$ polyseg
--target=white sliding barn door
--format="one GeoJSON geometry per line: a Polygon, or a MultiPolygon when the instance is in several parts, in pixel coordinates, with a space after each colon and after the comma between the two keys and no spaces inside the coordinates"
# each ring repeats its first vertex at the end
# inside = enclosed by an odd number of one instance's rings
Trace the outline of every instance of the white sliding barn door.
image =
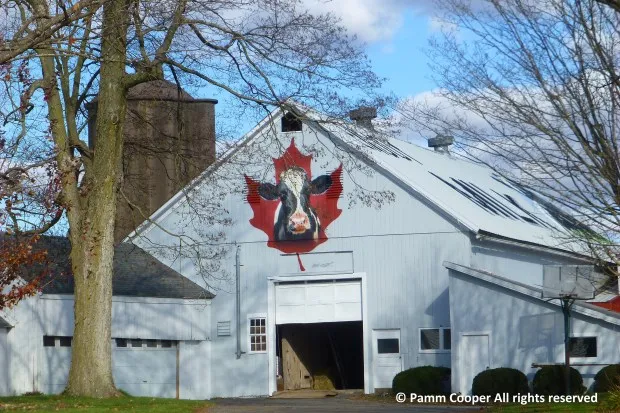
{"type": "Polygon", "coordinates": [[[343,281],[335,280],[317,282],[311,281],[283,283],[276,285],[275,290],[276,324],[311,323],[349,321],[362,321],[361,290],[361,280],[347,280],[343,281]]]}

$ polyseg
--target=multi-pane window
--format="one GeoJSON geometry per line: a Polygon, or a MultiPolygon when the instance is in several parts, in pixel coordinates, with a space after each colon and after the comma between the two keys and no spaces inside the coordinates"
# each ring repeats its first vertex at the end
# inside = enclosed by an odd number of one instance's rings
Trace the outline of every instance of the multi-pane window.
{"type": "Polygon", "coordinates": [[[571,337],[569,343],[569,351],[570,357],[589,357],[593,358],[597,357],[597,337],[571,337]]]}
{"type": "Polygon", "coordinates": [[[430,352],[437,351],[449,351],[451,348],[451,329],[448,327],[441,327],[437,328],[420,328],[420,351],[426,351],[430,352]]]}
{"type": "Polygon", "coordinates": [[[140,339],[115,338],[115,343],[117,348],[147,348],[151,349],[162,348],[169,348],[176,347],[178,342],[173,340],[140,339]]]}
{"type": "Polygon", "coordinates": [[[267,349],[267,347],[266,319],[262,317],[260,318],[249,318],[249,323],[250,352],[265,352],[267,349]]]}
{"type": "Polygon", "coordinates": [[[43,347],[71,347],[72,337],[66,336],[43,336],[43,347]]]}

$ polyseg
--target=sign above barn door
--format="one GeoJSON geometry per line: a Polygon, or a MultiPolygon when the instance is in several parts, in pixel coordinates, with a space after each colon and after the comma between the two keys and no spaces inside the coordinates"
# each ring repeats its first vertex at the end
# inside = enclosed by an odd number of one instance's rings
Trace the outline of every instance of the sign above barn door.
{"type": "Polygon", "coordinates": [[[303,155],[297,148],[293,139],[281,157],[273,159],[275,170],[275,183],[257,181],[246,175],[247,199],[255,215],[249,221],[251,225],[268,235],[268,246],[286,253],[305,253],[311,251],[320,244],[327,241],[326,228],[341,215],[342,210],[338,208],[338,200],[342,192],[342,164],[331,173],[321,175],[313,179],[311,167],[312,155],[303,155]]]}

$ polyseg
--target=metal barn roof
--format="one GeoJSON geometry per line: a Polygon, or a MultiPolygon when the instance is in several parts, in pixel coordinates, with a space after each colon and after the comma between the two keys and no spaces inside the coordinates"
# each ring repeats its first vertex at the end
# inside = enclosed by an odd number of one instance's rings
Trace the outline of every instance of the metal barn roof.
{"type": "MultiPolygon", "coordinates": [[[[447,154],[433,151],[386,135],[377,130],[358,126],[354,123],[331,119],[311,109],[289,101],[288,106],[310,125],[327,135],[338,144],[342,144],[374,163],[380,171],[395,178],[419,196],[427,200],[469,230],[480,236],[494,236],[498,239],[505,239],[543,246],[588,256],[588,250],[580,245],[570,235],[571,231],[588,229],[532,191],[505,179],[488,167],[447,154]]],[[[188,185],[188,189],[196,186],[207,176],[232,157],[239,149],[248,145],[273,122],[278,122],[283,113],[282,109],[275,109],[231,148],[215,163],[188,185]]],[[[151,220],[156,220],[164,216],[184,196],[181,190],[152,215],[151,220]]],[[[147,221],[125,239],[131,239],[152,225],[147,221]]]]}
{"type": "Polygon", "coordinates": [[[426,199],[470,230],[478,234],[490,234],[511,239],[582,254],[588,254],[570,235],[571,230],[589,230],[554,206],[543,200],[541,196],[515,183],[505,179],[488,167],[444,153],[433,151],[383,134],[379,131],[344,123],[321,123],[320,116],[311,113],[310,118],[314,117],[330,135],[366,155],[382,169],[404,183],[420,196],[426,199]]]}

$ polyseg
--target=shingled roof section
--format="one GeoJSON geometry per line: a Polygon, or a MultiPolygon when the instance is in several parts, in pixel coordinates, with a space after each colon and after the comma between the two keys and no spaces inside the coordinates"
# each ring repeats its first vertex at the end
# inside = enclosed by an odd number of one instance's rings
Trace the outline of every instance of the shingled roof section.
{"type": "MultiPolygon", "coordinates": [[[[193,299],[209,299],[215,296],[211,293],[161,262],[141,248],[131,243],[123,243],[115,247],[113,283],[113,295],[118,296],[193,299]]],[[[38,246],[47,250],[50,266],[50,272],[53,277],[50,281],[44,280],[43,294],[73,294],[74,286],[69,257],[70,245],[68,238],[47,236],[40,239],[38,246]]],[[[36,276],[39,272],[33,270],[32,273],[24,274],[25,279],[36,276]]]]}
{"type": "Polygon", "coordinates": [[[7,328],[12,328],[12,325],[0,316],[0,329],[7,328]]]}

